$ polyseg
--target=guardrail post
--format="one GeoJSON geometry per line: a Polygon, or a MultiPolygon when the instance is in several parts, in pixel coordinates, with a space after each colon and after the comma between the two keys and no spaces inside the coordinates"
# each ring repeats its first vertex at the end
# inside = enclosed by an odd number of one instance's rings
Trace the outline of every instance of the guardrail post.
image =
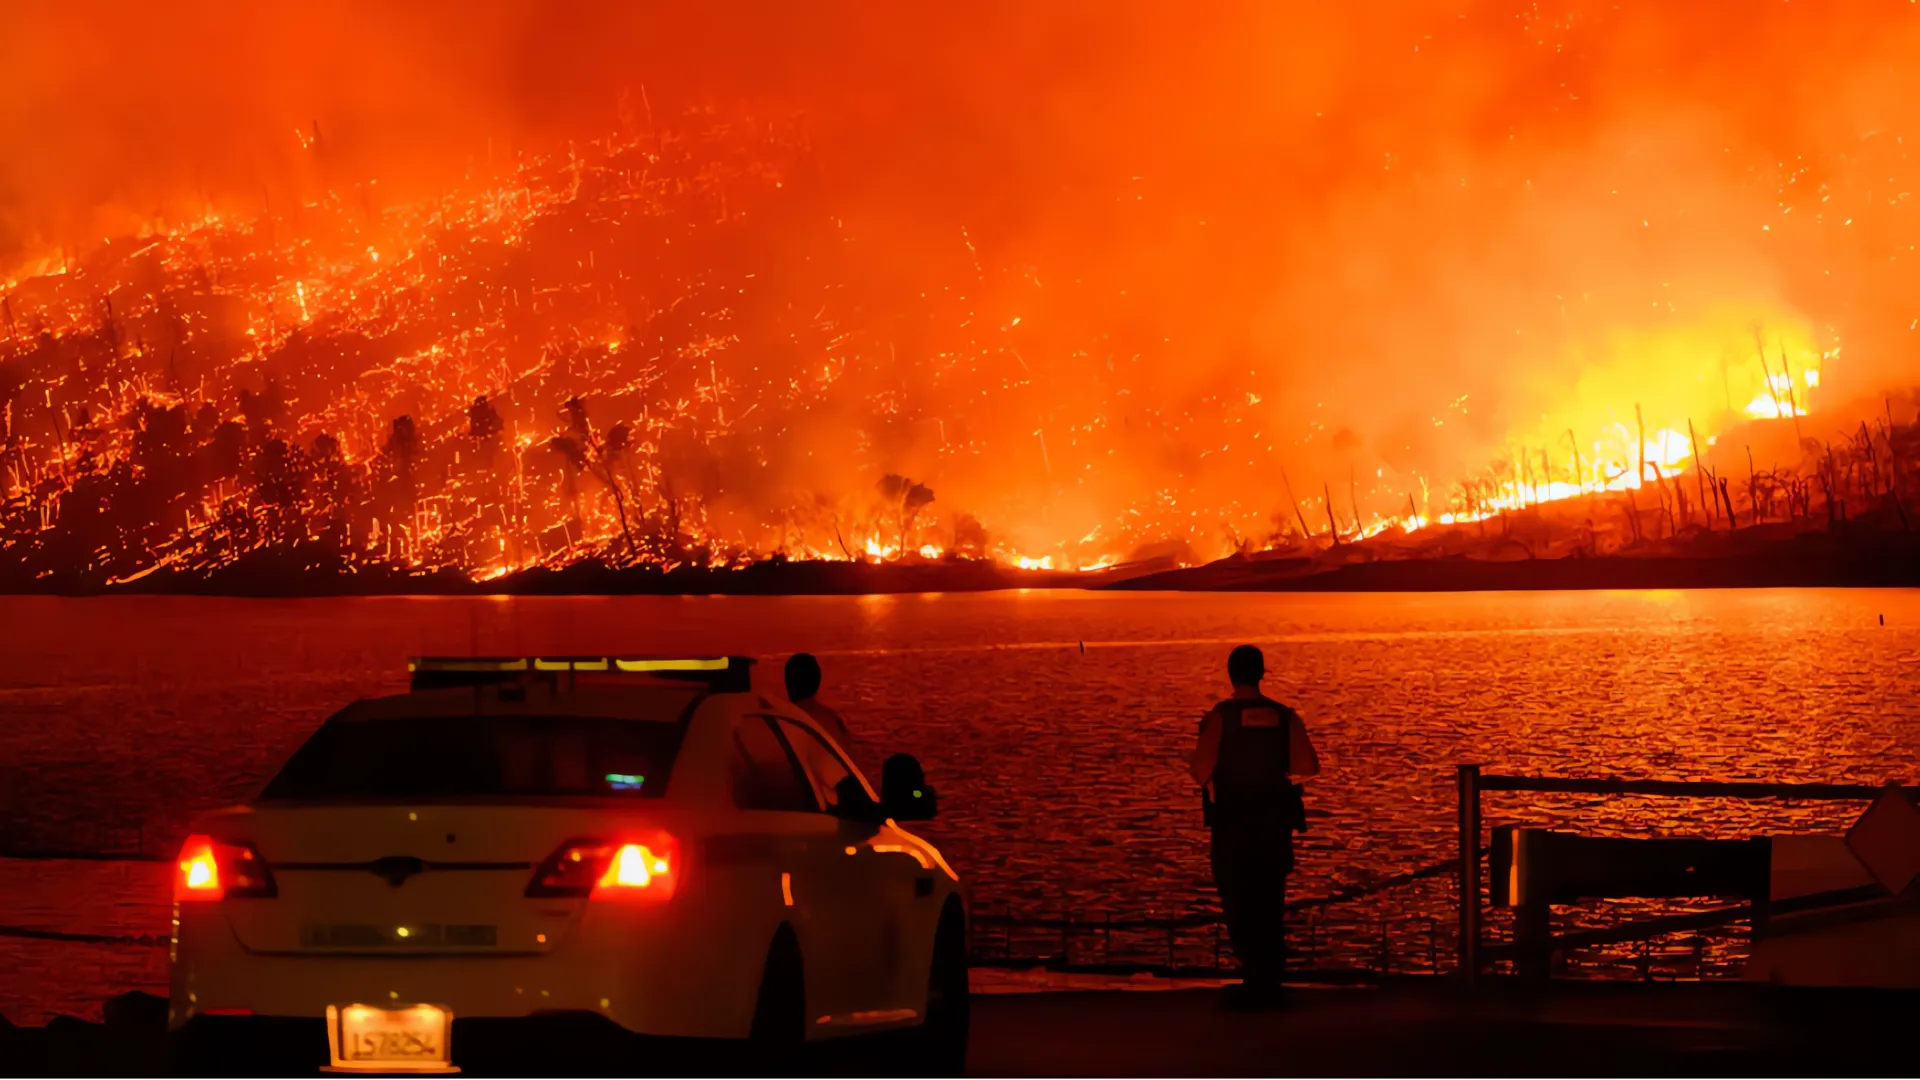
{"type": "Polygon", "coordinates": [[[1475,983],[1479,969],[1478,951],[1480,911],[1480,883],[1479,844],[1480,830],[1479,785],[1480,765],[1459,765],[1457,774],[1459,912],[1458,975],[1463,984],[1470,986],[1475,983]]]}
{"type": "Polygon", "coordinates": [[[1530,897],[1514,911],[1514,927],[1513,934],[1516,951],[1516,967],[1521,978],[1533,981],[1545,981],[1551,976],[1553,945],[1550,906],[1542,899],[1530,897]]]}

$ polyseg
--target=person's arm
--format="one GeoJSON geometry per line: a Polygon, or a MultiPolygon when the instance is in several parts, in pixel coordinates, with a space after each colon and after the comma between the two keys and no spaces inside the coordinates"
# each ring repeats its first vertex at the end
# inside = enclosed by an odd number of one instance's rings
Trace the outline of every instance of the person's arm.
{"type": "Polygon", "coordinates": [[[1317,775],[1320,771],[1320,764],[1315,749],[1310,740],[1303,721],[1297,713],[1289,713],[1289,774],[1294,777],[1305,778],[1317,775]]]}
{"type": "Polygon", "coordinates": [[[1220,720],[1215,712],[1209,711],[1202,720],[1194,749],[1188,757],[1190,775],[1203,787],[1208,784],[1217,764],[1220,744],[1220,720]]]}

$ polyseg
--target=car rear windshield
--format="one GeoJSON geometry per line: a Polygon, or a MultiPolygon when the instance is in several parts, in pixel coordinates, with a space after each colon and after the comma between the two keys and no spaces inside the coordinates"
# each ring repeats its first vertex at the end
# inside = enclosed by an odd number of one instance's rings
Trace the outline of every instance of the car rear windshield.
{"type": "Polygon", "coordinates": [[[611,796],[644,798],[661,796],[684,734],[684,724],[601,717],[485,716],[435,716],[327,722],[302,746],[261,794],[265,800],[323,800],[508,796],[611,796]]]}

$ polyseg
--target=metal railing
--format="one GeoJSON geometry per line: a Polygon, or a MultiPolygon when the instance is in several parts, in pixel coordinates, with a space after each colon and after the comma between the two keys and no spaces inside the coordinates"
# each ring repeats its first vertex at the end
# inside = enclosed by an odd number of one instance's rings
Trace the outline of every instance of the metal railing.
{"type": "MultiPolygon", "coordinates": [[[[1564,778],[1482,774],[1480,765],[1457,766],[1458,829],[1455,864],[1458,869],[1458,978],[1470,986],[1482,972],[1482,859],[1489,849],[1481,844],[1481,794],[1487,792],[1519,792],[1756,800],[1765,799],[1820,801],[1873,801],[1887,789],[1885,785],[1727,781],[1679,781],[1564,778]]],[[[1750,904],[1710,911],[1664,916],[1615,928],[1584,931],[1557,939],[1562,948],[1630,942],[1681,930],[1717,926],[1750,915],[1750,904]]],[[[1792,902],[1790,908],[1805,908],[1845,902],[1851,894],[1834,893],[1792,902]]]]}
{"type": "MultiPolygon", "coordinates": [[[[1106,915],[1072,918],[1027,917],[987,912],[974,915],[974,967],[1039,968],[1051,971],[1093,974],[1137,974],[1171,978],[1224,977],[1238,969],[1228,958],[1223,922],[1213,915],[1156,918],[1116,918],[1106,915]]],[[[1374,982],[1395,977],[1441,973],[1440,920],[1430,915],[1343,918],[1310,911],[1290,921],[1287,969],[1291,978],[1316,982],[1374,982]]]]}
{"type": "MultiPolygon", "coordinates": [[[[979,965],[1002,967],[1035,966],[1074,972],[1143,973],[1166,976],[1210,976],[1233,970],[1224,961],[1224,920],[1212,913],[1162,917],[1115,917],[1111,912],[1049,917],[976,910],[971,920],[976,930],[974,960],[979,965]],[[1075,945],[1097,944],[1100,958],[1090,962],[1077,961],[1075,945]],[[1206,963],[1181,963],[1181,953],[1193,954],[1196,936],[1206,963]],[[1015,937],[1040,949],[1016,952],[1015,937]],[[1124,953],[1138,959],[1115,959],[1124,953]]],[[[1411,935],[1427,958],[1424,973],[1440,973],[1439,920],[1430,914],[1338,918],[1327,909],[1425,881],[1443,878],[1455,867],[1451,859],[1359,884],[1337,888],[1324,895],[1288,901],[1290,971],[1302,977],[1341,981],[1413,973],[1417,965],[1403,962],[1396,971],[1391,940],[1411,935]],[[1325,966],[1322,945],[1337,938],[1347,943],[1343,957],[1365,956],[1366,966],[1325,966]],[[1303,957],[1315,966],[1300,967],[1303,957]]]]}

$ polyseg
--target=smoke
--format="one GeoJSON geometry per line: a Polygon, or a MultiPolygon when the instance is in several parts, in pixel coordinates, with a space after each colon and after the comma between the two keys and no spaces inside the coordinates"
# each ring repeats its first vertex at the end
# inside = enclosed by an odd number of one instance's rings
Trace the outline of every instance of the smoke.
{"type": "Polygon", "coordinates": [[[759,506],[806,482],[861,489],[889,471],[929,482],[945,512],[970,511],[1016,543],[1042,549],[1092,533],[1126,536],[1135,510],[1161,533],[1218,545],[1222,525],[1246,535],[1284,505],[1282,466],[1302,496],[1352,485],[1363,510],[1393,512],[1427,484],[1435,495],[1497,456],[1647,414],[1648,425],[1726,427],[1760,382],[1753,336],[1824,363],[1823,400],[1836,406],[1915,381],[1914,173],[1904,141],[1920,112],[1920,17],[1911,3],[1403,2],[1387,5],[1080,3],[941,6],[471,2],[403,6],[334,0],[297,5],[108,2],[11,4],[0,40],[0,267],[218,206],[287,203],[377,180],[380,200],[402,202],[511,161],[513,154],[708,108],[803,121],[814,171],[793,186],[853,244],[867,281],[896,284],[896,310],[864,313],[857,387],[790,434],[789,467],[740,474],[728,497],[759,506]]]}

